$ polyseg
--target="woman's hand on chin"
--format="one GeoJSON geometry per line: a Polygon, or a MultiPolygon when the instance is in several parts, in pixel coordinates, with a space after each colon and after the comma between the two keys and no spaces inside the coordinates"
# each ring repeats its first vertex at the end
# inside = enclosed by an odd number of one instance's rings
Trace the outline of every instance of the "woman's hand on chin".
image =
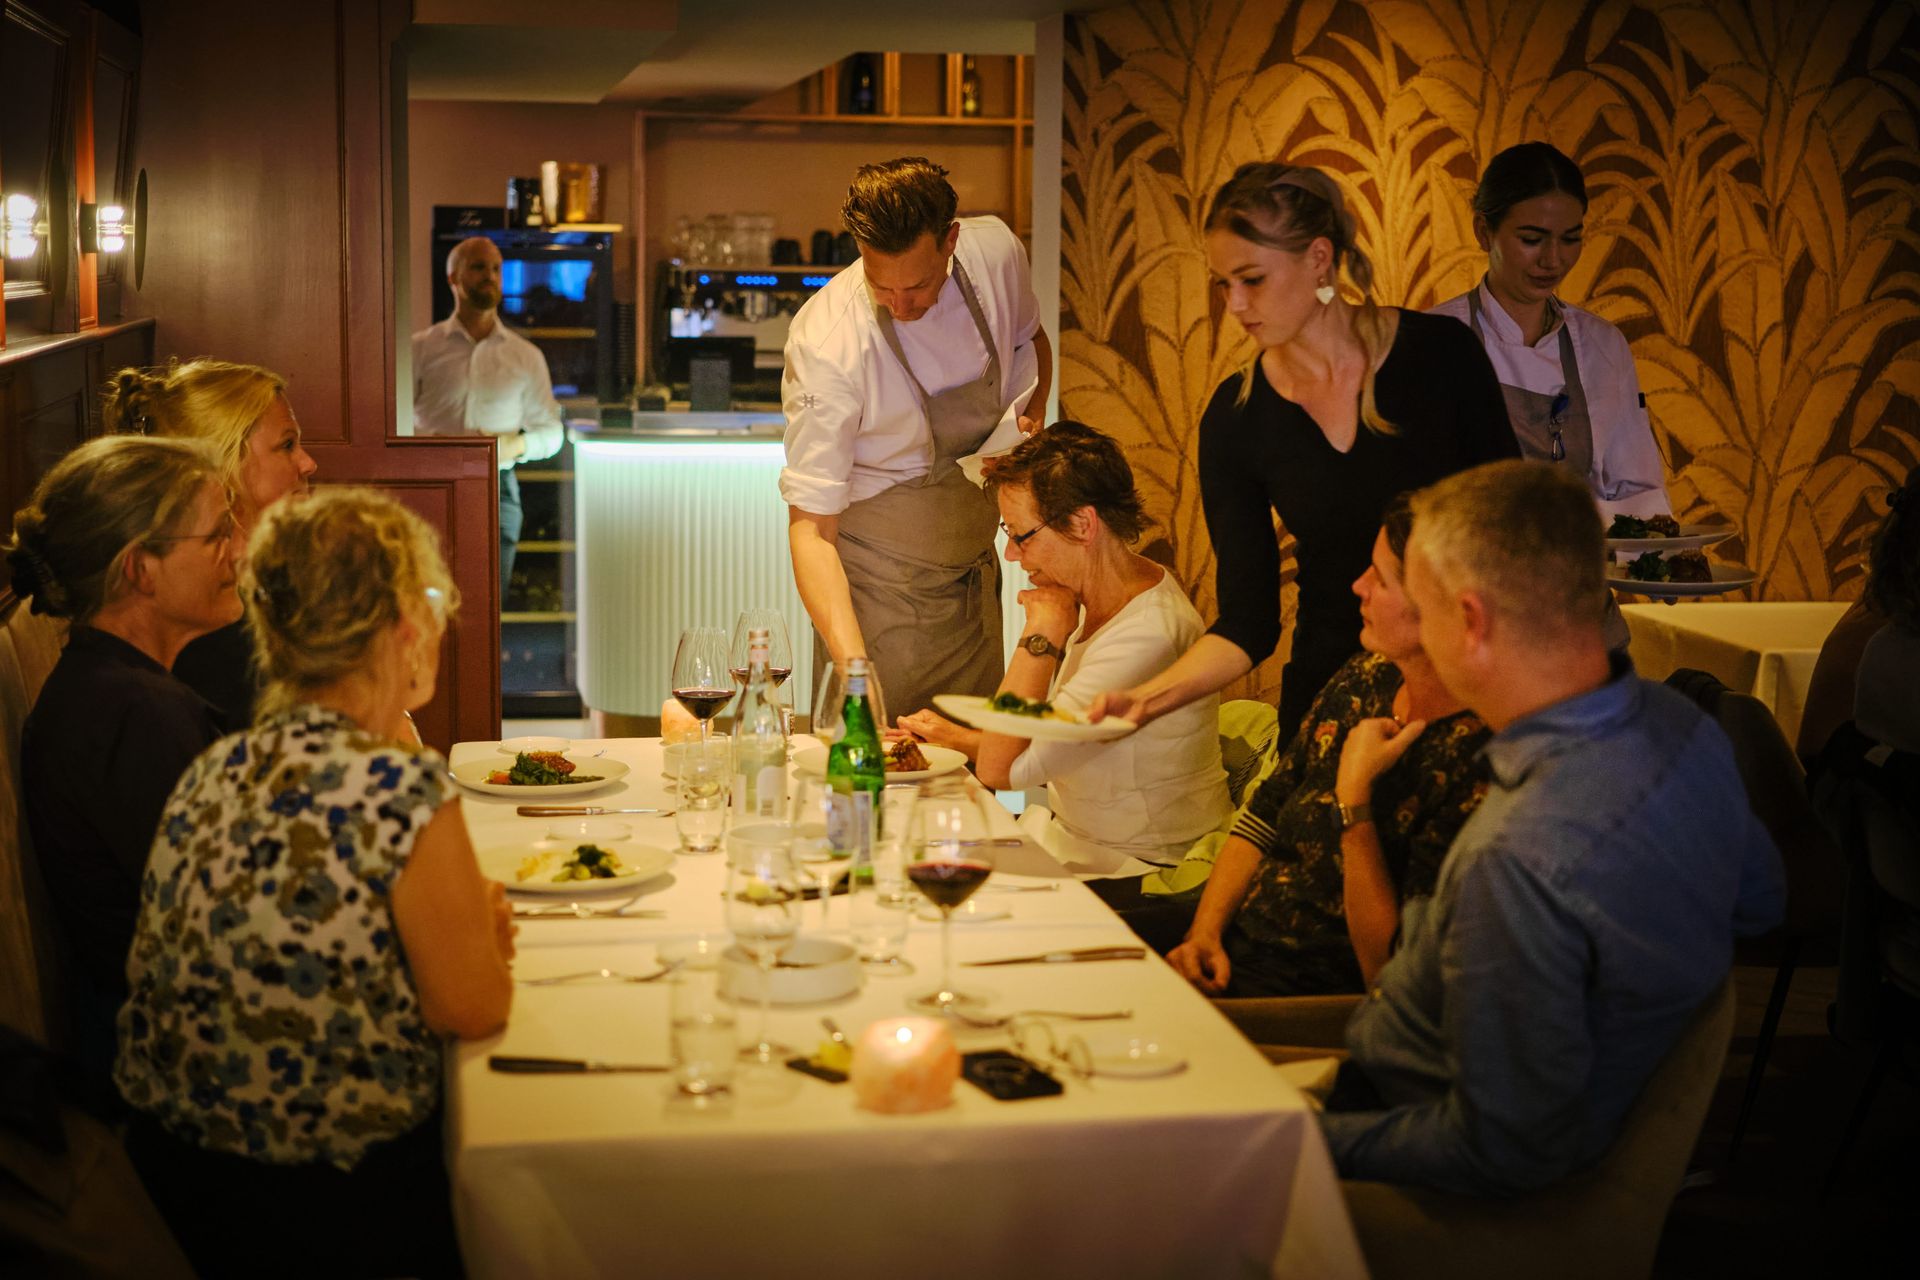
{"type": "Polygon", "coordinates": [[[1071,591],[1059,586],[1032,586],[1018,592],[1017,601],[1025,610],[1025,633],[1042,635],[1062,648],[1079,623],[1080,604],[1071,591]]]}

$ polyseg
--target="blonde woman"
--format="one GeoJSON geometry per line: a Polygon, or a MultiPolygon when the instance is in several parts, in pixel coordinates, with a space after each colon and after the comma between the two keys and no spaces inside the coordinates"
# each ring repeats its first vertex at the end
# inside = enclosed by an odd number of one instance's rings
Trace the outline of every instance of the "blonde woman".
{"type": "Polygon", "coordinates": [[[1253,363],[1221,384],[1200,421],[1198,467],[1204,513],[1216,555],[1217,619],[1197,644],[1157,677],[1096,701],[1089,713],[1147,721],[1221,688],[1272,654],[1280,637],[1281,556],[1275,517],[1296,542],[1298,614],[1279,699],[1282,733],[1290,735],[1327,679],[1359,649],[1360,617],[1348,585],[1365,572],[1386,500],[1483,461],[1519,455],[1497,381],[1483,349],[1456,325],[1371,301],[1372,270],[1334,180],[1316,168],[1264,162],[1243,165],[1213,197],[1205,221],[1207,261],[1224,309],[1260,346],[1253,363]]]}
{"type": "Polygon", "coordinates": [[[20,762],[25,816],[66,953],[63,977],[75,1053],[90,1080],[105,1086],[113,1058],[113,1016],[126,992],[125,963],[134,928],[140,880],[166,798],[182,771],[219,734],[204,702],[169,672],[184,645],[238,617],[228,502],[211,452],[191,442],[109,437],[88,442],[61,459],[37,486],[31,504],[16,513],[7,557],[14,591],[38,613],[70,620],[67,642],[23,726],[20,762]]]}
{"type": "MultiPolygon", "coordinates": [[[[258,366],[208,359],[198,359],[161,370],[123,369],[113,379],[102,413],[111,432],[206,440],[217,453],[223,475],[233,495],[233,508],[242,547],[262,513],[284,497],[306,493],[317,465],[302,446],[300,426],[287,399],[284,378],[258,366]]],[[[235,731],[250,722],[258,686],[244,624],[238,620],[190,645],[175,665],[175,674],[209,702],[223,731],[235,731]]]]}
{"type": "Polygon", "coordinates": [[[202,1275],[249,1274],[267,1256],[282,1275],[436,1275],[457,1271],[438,1117],[442,1036],[485,1037],[503,1026],[511,999],[511,923],[500,886],[481,877],[441,757],[400,743],[406,712],[431,697],[455,592],[430,528],[396,501],[368,490],[340,488],[267,510],[251,541],[241,583],[265,688],[257,722],[200,755],[172,794],[147,868],[122,1017],[116,1083],[136,1112],[128,1150],[184,1249],[202,1275]]]}

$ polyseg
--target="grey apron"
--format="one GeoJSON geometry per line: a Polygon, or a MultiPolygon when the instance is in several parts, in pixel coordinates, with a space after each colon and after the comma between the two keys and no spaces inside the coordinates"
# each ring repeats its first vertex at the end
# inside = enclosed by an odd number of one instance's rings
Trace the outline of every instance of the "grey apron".
{"type": "MultiPolygon", "coordinates": [[[[1565,465],[1592,488],[1593,444],[1590,413],[1568,325],[1563,316],[1559,333],[1559,351],[1565,390],[1558,396],[1500,384],[1512,426],[1524,457],[1565,465]]],[[[1611,590],[1607,593],[1603,623],[1608,649],[1625,652],[1629,639],[1628,627],[1611,590]]],[[[1471,327],[1485,347],[1487,339],[1481,321],[1480,291],[1478,286],[1469,293],[1471,327]]]]}
{"type": "MultiPolygon", "coordinates": [[[[920,398],[931,433],[929,473],[852,503],[840,516],[837,545],[868,656],[880,675],[886,715],[891,719],[929,707],[935,693],[994,694],[1004,675],[999,568],[993,543],[999,514],[992,500],[963,474],[956,461],[975,452],[1002,418],[1001,371],[997,348],[965,268],[955,258],[953,275],[989,357],[982,377],[929,396],[906,360],[890,313],[876,305],[877,324],[920,398]]],[[[816,630],[813,666],[817,682],[828,656],[826,645],[816,630]]]]}

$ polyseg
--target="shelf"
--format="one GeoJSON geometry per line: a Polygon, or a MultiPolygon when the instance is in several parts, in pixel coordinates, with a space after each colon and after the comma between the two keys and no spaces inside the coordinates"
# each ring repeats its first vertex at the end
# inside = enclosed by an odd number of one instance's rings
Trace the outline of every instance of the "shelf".
{"type": "Polygon", "coordinates": [[[545,552],[550,553],[564,553],[576,551],[576,542],[569,540],[527,540],[517,543],[518,552],[525,553],[545,552]]]}
{"type": "Polygon", "coordinates": [[[999,128],[1031,127],[1032,118],[1000,117],[975,117],[932,115],[910,115],[795,113],[743,113],[666,111],[647,111],[647,118],[724,123],[868,125],[918,127],[999,128]]]}
{"type": "Polygon", "coordinates": [[[573,481],[574,473],[570,470],[530,470],[520,466],[516,470],[522,484],[532,481],[547,482],[573,481]]]}
{"type": "Polygon", "coordinates": [[[576,621],[577,615],[574,611],[556,612],[511,612],[503,611],[500,616],[500,620],[503,625],[522,623],[571,623],[576,621]]]}
{"type": "Polygon", "coordinates": [[[597,337],[597,331],[591,327],[530,327],[515,330],[520,336],[530,339],[591,339],[597,337]]]}

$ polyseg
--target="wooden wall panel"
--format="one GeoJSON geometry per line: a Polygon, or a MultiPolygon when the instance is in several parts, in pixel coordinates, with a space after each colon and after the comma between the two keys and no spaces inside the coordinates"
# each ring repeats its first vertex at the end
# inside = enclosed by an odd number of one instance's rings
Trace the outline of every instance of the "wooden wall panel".
{"type": "Polygon", "coordinates": [[[450,633],[440,690],[418,719],[431,744],[496,736],[500,717],[496,478],[490,440],[394,438],[392,50],[408,16],[405,0],[338,0],[334,2],[265,7],[242,0],[146,0],[142,7],[141,101],[133,163],[149,172],[148,264],[142,286],[125,290],[126,311],[159,318],[158,357],[208,355],[266,365],[285,376],[322,483],[364,483],[400,490],[439,530],[465,603],[460,624],[450,633]]]}

